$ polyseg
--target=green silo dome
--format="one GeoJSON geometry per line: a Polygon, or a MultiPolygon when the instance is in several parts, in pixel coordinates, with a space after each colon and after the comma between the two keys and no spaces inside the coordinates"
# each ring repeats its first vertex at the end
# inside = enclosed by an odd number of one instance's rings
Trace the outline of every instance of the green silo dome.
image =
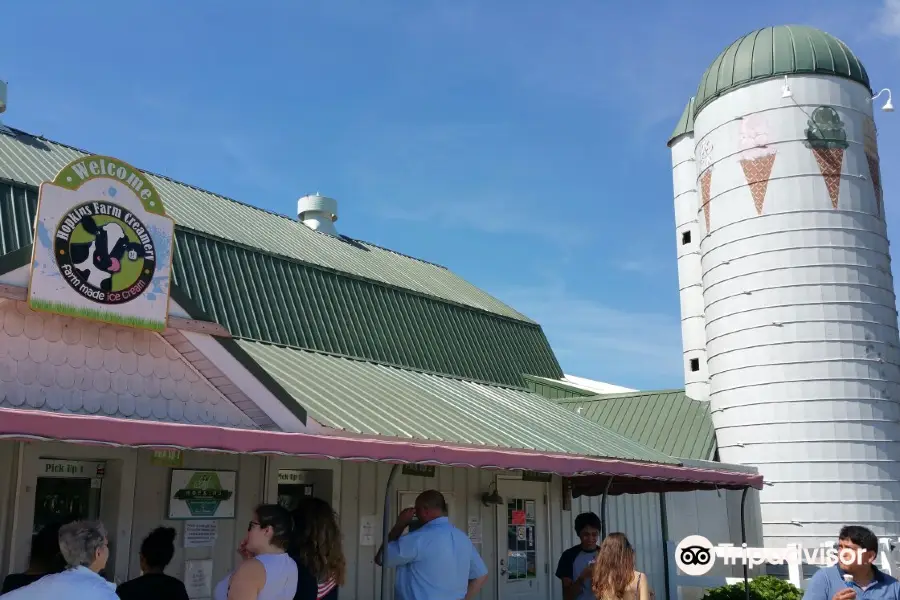
{"type": "Polygon", "coordinates": [[[811,27],[795,25],[785,25],[759,29],[740,38],[729,46],[714,60],[701,79],[694,102],[694,113],[695,117],[707,104],[731,90],[767,79],[783,77],[787,75],[817,74],[847,78],[863,85],[871,92],[869,77],[862,63],[844,42],[829,34],[811,27]]]}

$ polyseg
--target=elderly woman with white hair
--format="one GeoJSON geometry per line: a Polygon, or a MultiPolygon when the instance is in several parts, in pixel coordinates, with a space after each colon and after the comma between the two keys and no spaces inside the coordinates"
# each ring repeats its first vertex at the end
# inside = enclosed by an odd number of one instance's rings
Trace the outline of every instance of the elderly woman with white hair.
{"type": "Polygon", "coordinates": [[[106,565],[109,555],[107,532],[101,522],[77,521],[62,526],[59,531],[59,542],[61,553],[67,564],[67,569],[63,572],[46,576],[31,584],[3,595],[2,600],[44,600],[55,598],[69,600],[118,600],[114,585],[102,578],[99,573],[106,565]]]}

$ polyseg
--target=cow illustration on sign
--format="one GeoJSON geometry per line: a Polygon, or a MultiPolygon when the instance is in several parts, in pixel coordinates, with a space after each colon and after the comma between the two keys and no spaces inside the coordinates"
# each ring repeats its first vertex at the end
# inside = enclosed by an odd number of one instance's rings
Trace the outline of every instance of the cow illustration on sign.
{"type": "MultiPolygon", "coordinates": [[[[146,285],[146,281],[153,272],[152,264],[153,260],[152,241],[148,239],[149,252],[145,252],[145,246],[135,240],[138,236],[128,224],[114,217],[96,217],[90,214],[84,214],[67,240],[56,236],[57,258],[61,270],[65,274],[69,264],[79,277],[66,276],[66,280],[78,291],[82,282],[94,290],[119,293],[118,295],[108,294],[109,303],[127,302],[139,295],[127,293],[137,285],[142,292],[146,285]]],[[[122,208],[107,204],[111,209],[123,212],[122,208]]]]}

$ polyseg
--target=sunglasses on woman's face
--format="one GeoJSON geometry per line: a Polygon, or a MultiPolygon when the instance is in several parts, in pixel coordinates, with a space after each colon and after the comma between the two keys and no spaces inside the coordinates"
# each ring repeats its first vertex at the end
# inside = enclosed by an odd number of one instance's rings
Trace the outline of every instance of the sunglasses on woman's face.
{"type": "Polygon", "coordinates": [[[254,526],[261,527],[261,524],[255,521],[250,521],[248,525],[247,532],[251,531],[254,527],[254,526]]]}

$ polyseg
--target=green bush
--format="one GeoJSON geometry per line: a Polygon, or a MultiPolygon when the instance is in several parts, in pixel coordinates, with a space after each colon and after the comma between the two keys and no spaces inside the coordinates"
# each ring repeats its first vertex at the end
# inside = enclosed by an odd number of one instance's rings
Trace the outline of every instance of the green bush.
{"type": "MultiPolygon", "coordinates": [[[[770,575],[756,577],[750,580],[750,600],[801,600],[804,592],[789,582],[770,575]]],[[[701,600],[745,600],[744,583],[738,583],[707,590],[701,600]]]]}

